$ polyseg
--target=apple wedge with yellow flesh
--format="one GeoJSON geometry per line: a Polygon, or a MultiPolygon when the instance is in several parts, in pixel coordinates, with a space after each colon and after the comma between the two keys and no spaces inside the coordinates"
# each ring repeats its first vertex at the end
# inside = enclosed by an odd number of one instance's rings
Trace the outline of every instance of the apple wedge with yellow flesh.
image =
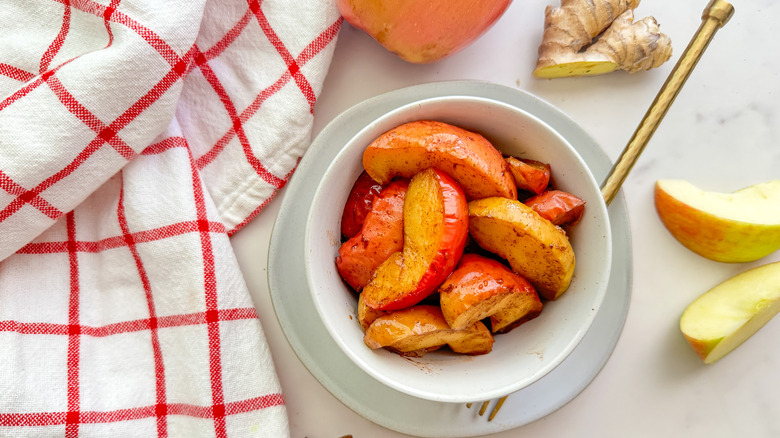
{"type": "Polygon", "coordinates": [[[496,333],[506,332],[517,326],[538,316],[542,310],[542,302],[531,284],[498,261],[476,254],[465,254],[457,267],[439,289],[441,310],[446,320],[452,329],[460,329],[472,326],[476,322],[489,317],[491,322],[491,332],[496,333]]]}
{"type": "Polygon", "coordinates": [[[659,217],[664,225],[679,242],[692,251],[709,259],[722,262],[747,262],[757,260],[780,249],[780,179],[758,184],[730,193],[720,193],[703,190],[684,180],[657,180],[655,187],[655,207],[659,217]]]}
{"type": "Polygon", "coordinates": [[[680,330],[694,350],[704,363],[713,363],[732,351],[754,334],[780,311],[780,262],[774,262],[745,271],[717,285],[693,301],[684,311],[680,320],[680,330]]]}
{"type": "Polygon", "coordinates": [[[573,249],[564,231],[519,201],[497,197],[475,200],[468,203],[469,217],[469,233],[476,243],[484,249],[494,253],[507,260],[512,270],[530,282],[541,296],[549,300],[555,300],[568,289],[575,267],[575,257],[573,249]]]}
{"type": "Polygon", "coordinates": [[[416,304],[435,291],[453,270],[463,252],[468,233],[468,211],[465,195],[457,183],[443,171],[430,168],[417,174],[411,179],[404,199],[403,216],[403,249],[393,254],[375,269],[373,276],[362,292],[365,303],[373,309],[384,310],[396,310],[416,304]]]}
{"type": "Polygon", "coordinates": [[[434,305],[418,305],[394,311],[378,317],[373,321],[365,332],[364,339],[365,344],[373,349],[385,348],[405,356],[420,357],[427,353],[438,349],[446,345],[455,353],[475,355],[485,354],[491,352],[494,341],[492,334],[482,322],[478,322],[469,327],[462,329],[453,329],[447,323],[440,308],[434,305]]]}
{"type": "Polygon", "coordinates": [[[425,120],[406,123],[394,128],[380,136],[367,146],[362,160],[365,171],[377,182],[384,184],[398,176],[410,178],[417,173],[428,168],[439,168],[454,178],[462,188],[468,199],[477,199],[494,196],[499,196],[517,199],[517,191],[513,176],[501,153],[483,136],[446,123],[425,120]]]}

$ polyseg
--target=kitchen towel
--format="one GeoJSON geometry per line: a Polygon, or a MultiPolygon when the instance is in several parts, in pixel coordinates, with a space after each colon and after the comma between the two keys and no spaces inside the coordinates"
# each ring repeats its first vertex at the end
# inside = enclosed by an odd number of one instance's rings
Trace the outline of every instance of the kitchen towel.
{"type": "Polygon", "coordinates": [[[5,0],[0,12],[0,437],[280,437],[289,435],[284,399],[260,322],[230,245],[229,237],[256,216],[286,182],[310,143],[314,106],[329,66],[342,20],[332,0],[5,0]]]}

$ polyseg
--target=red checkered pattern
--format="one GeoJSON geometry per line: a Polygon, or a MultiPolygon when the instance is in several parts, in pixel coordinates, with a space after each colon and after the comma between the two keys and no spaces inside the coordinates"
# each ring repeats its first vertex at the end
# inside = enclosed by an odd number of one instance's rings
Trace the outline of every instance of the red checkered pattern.
{"type": "Polygon", "coordinates": [[[332,0],[10,0],[0,8],[0,338],[0,436],[131,437],[277,437],[289,435],[284,401],[262,328],[233,253],[228,237],[257,215],[287,181],[310,142],[314,106],[330,62],[341,20],[332,0]]]}

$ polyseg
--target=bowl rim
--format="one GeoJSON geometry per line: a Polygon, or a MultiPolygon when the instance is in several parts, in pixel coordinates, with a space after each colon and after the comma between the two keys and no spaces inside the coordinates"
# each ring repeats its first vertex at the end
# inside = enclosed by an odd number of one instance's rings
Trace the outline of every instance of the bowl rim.
{"type": "MultiPolygon", "coordinates": [[[[567,358],[580,342],[592,324],[606,294],[610,275],[612,253],[611,230],[608,213],[604,201],[598,204],[598,217],[604,224],[604,236],[603,243],[605,259],[600,263],[605,267],[598,277],[598,285],[591,312],[587,312],[582,324],[566,346],[558,352],[554,359],[541,367],[535,372],[511,385],[484,391],[476,396],[472,394],[458,396],[435,393],[405,384],[379,372],[363,360],[341,336],[320,304],[310,266],[312,229],[311,222],[317,213],[314,207],[318,199],[322,199],[323,191],[328,190],[320,180],[315,190],[305,221],[304,246],[304,262],[309,292],[318,315],[332,338],[346,356],[362,370],[385,385],[407,394],[420,398],[442,402],[464,402],[493,399],[514,392],[532,384],[546,375],[567,358]]],[[[433,103],[456,100],[483,103],[504,108],[519,113],[557,138],[586,172],[594,187],[598,188],[599,184],[588,165],[568,140],[543,120],[527,110],[502,101],[480,96],[452,94],[424,98],[403,104],[388,111],[377,117],[361,128],[344,143],[327,166],[323,179],[353,143],[390,119],[414,108],[433,103]]],[[[380,132],[384,132],[396,126],[388,126],[380,132]]],[[[338,117],[330,123],[337,122],[338,117]]],[[[426,118],[415,118],[421,120],[426,118]]]]}

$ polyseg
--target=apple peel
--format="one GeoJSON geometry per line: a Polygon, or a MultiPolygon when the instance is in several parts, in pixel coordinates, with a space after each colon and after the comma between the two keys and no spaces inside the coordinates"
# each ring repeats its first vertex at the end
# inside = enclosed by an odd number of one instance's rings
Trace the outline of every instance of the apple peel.
{"type": "Polygon", "coordinates": [[[335,261],[337,269],[343,280],[358,292],[369,282],[375,269],[389,257],[403,248],[403,212],[404,198],[409,183],[405,180],[395,180],[373,198],[371,208],[365,217],[361,228],[357,234],[342,244],[335,261]]]}
{"type": "Polygon", "coordinates": [[[536,317],[541,313],[543,305],[532,285],[498,261],[475,254],[465,254],[456,269],[442,285],[439,289],[441,310],[448,324],[454,329],[461,329],[471,326],[478,321],[489,317],[491,322],[491,332],[496,333],[504,333],[536,317]]]}
{"type": "Polygon", "coordinates": [[[428,168],[436,168],[442,170],[455,180],[470,200],[498,196],[517,199],[517,188],[508,164],[500,153],[489,140],[478,133],[445,123],[432,120],[419,120],[400,125],[380,135],[366,147],[362,160],[364,170],[376,181],[384,185],[398,176],[409,178],[428,168]]]}

